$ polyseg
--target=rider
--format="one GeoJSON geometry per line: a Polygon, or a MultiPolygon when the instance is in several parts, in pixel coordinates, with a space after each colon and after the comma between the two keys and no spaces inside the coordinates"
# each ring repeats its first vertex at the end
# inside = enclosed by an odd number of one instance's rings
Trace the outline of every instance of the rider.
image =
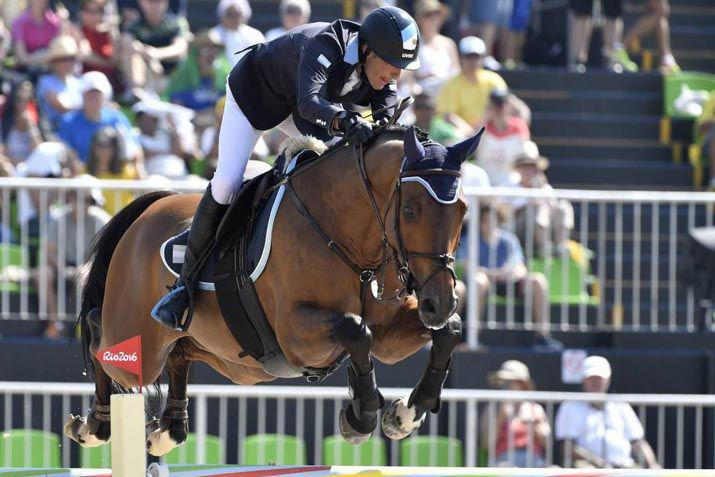
{"type": "Polygon", "coordinates": [[[199,258],[208,246],[222,217],[241,186],[248,158],[263,131],[277,127],[289,136],[308,135],[327,141],[335,136],[344,136],[350,143],[363,143],[372,136],[372,124],[357,113],[343,108],[344,104],[369,105],[374,113],[373,120],[378,121],[391,115],[388,108],[396,103],[396,82],[403,69],[413,70],[419,67],[418,55],[420,36],[415,19],[397,7],[382,7],[372,11],[361,25],[347,20],[337,20],[331,23],[314,23],[300,26],[269,42],[252,46],[229,74],[226,92],[226,102],[219,139],[219,156],[216,171],[196,210],[180,275],[171,291],[160,300],[152,311],[152,316],[161,323],[173,329],[184,330],[182,319],[196,288],[197,278],[193,272],[199,258]]]}

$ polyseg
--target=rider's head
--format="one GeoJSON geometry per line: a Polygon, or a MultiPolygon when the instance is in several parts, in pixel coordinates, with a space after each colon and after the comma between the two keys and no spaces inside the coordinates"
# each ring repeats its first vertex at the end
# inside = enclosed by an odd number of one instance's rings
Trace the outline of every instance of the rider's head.
{"type": "Polygon", "coordinates": [[[420,64],[418,57],[420,38],[419,30],[415,20],[407,13],[398,7],[382,7],[372,11],[364,20],[360,29],[361,56],[366,76],[372,87],[377,90],[382,89],[385,85],[398,79],[403,69],[412,70],[419,68],[420,64]]]}

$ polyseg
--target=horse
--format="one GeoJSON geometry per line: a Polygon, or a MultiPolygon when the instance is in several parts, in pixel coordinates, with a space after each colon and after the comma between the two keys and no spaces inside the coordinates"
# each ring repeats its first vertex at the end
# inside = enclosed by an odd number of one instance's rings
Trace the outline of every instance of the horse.
{"type": "MultiPolygon", "coordinates": [[[[311,164],[295,171],[285,183],[293,200],[282,201],[274,220],[270,258],[254,285],[262,307],[288,363],[294,367],[333,368],[342,355],[350,359],[347,371],[352,400],[340,413],[339,430],[347,441],[360,444],[377,428],[377,412],[383,407],[382,430],[391,439],[403,439],[420,426],[428,412],[437,412],[452,353],[461,336],[461,319],[457,314],[453,263],[467,206],[459,188],[460,164],[476,150],[482,132],[449,148],[430,141],[413,128],[389,125],[365,148],[339,143],[311,164]],[[393,365],[422,349],[431,340],[432,345],[426,369],[410,395],[386,405],[377,385],[372,359],[393,365]]],[[[165,369],[168,373],[168,395],[163,413],[147,431],[147,452],[161,457],[185,441],[188,433],[188,375],[191,362],[202,361],[236,384],[251,385],[276,379],[256,360],[245,354],[222,317],[215,293],[204,291],[196,293],[192,325],[185,331],[170,330],[150,318],[150,310],[175,278],[162,266],[159,251],[162,242],[186,229],[201,196],[160,191],[140,196],[115,215],[93,240],[78,320],[84,354],[96,385],[92,406],[84,416],[69,416],[63,432],[85,448],[110,442],[110,395],[155,383],[165,369]],[[94,356],[102,350],[141,334],[143,380],[121,369],[100,364],[94,356]]]]}

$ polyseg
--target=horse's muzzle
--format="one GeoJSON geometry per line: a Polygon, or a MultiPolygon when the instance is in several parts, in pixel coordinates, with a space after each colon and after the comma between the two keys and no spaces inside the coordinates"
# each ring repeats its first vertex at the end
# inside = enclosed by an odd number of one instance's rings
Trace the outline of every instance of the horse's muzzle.
{"type": "Polygon", "coordinates": [[[458,304],[458,299],[455,293],[453,292],[442,299],[442,297],[420,297],[419,300],[418,310],[420,319],[427,328],[435,330],[444,327],[448,320],[455,312],[458,304]]]}

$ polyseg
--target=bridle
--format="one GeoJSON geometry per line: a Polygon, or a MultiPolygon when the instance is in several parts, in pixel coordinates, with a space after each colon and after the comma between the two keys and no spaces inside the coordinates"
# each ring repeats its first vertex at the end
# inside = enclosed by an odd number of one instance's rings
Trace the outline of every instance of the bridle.
{"type": "Polygon", "coordinates": [[[417,177],[425,175],[447,175],[461,177],[460,172],[442,169],[430,169],[411,171],[401,171],[396,181],[396,185],[385,212],[385,216],[381,215],[372,185],[366,171],[363,145],[352,145],[354,159],[374,215],[380,227],[382,252],[380,261],[375,267],[363,267],[355,263],[348,255],[344,246],[340,245],[325,232],[300,198],[289,177],[285,183],[295,206],[326,244],[342,261],[348,265],[359,278],[361,290],[361,315],[364,316],[367,289],[374,281],[377,285],[377,293],[374,293],[375,298],[381,301],[398,299],[415,291],[418,295],[426,285],[440,273],[448,271],[456,282],[456,274],[453,267],[455,257],[448,252],[425,252],[411,251],[406,248],[401,230],[400,215],[402,196],[401,181],[407,177],[417,177]],[[402,285],[391,297],[383,298],[384,280],[384,271],[390,262],[394,263],[398,277],[402,285]],[[437,266],[421,284],[410,268],[410,259],[422,259],[436,262],[437,266]],[[386,219],[394,202],[394,231],[396,242],[393,246],[388,237],[386,219]],[[382,283],[377,279],[382,274],[382,283]]]}

